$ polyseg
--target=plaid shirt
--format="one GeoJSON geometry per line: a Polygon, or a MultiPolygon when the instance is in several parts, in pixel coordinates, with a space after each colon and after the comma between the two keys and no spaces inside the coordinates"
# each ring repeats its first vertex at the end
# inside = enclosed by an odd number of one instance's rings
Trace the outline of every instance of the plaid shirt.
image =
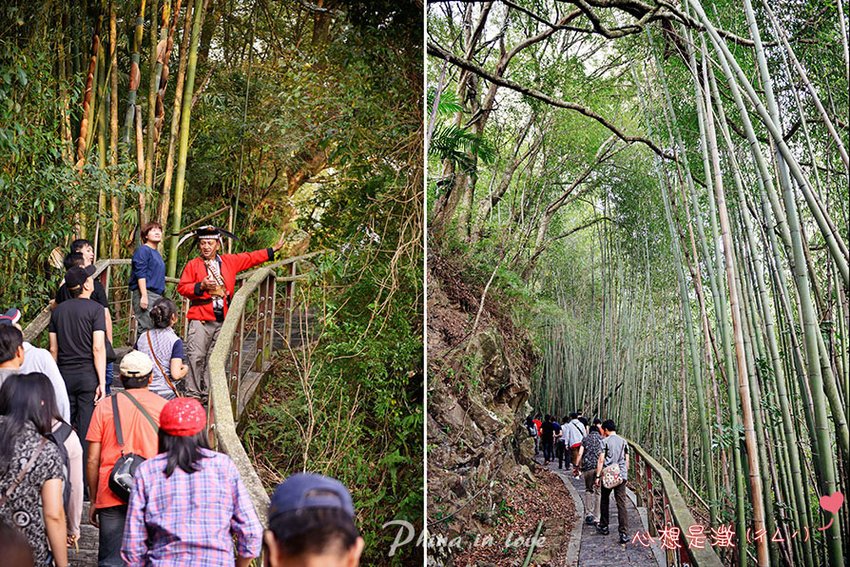
{"type": "Polygon", "coordinates": [[[168,455],[160,454],[141,464],[135,473],[135,483],[129,503],[123,538],[121,554],[128,566],[176,566],[180,565],[227,566],[234,565],[233,536],[236,542],[236,553],[242,557],[257,557],[261,547],[262,529],[247,490],[241,480],[235,465],[226,455],[202,449],[205,458],[200,461],[201,470],[188,474],[178,467],[168,479],[164,473],[168,455]]]}

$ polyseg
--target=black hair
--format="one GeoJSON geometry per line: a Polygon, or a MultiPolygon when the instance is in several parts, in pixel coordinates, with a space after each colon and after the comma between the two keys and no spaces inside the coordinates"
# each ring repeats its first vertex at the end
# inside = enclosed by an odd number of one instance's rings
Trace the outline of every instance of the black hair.
{"type": "Polygon", "coordinates": [[[352,548],[356,543],[359,533],[350,515],[340,508],[307,508],[277,515],[269,519],[269,527],[279,548],[286,556],[297,557],[307,554],[323,554],[335,552],[337,555],[341,555],[352,548]]]}
{"type": "Polygon", "coordinates": [[[594,418],[592,424],[595,426],[601,425],[602,424],[602,420],[601,419],[597,417],[598,418],[594,418]]]}
{"type": "Polygon", "coordinates": [[[549,414],[546,414],[544,418],[545,423],[546,422],[550,422],[552,418],[551,417],[549,414]]]}
{"type": "Polygon", "coordinates": [[[149,385],[152,372],[151,372],[143,376],[133,377],[121,375],[121,383],[125,389],[139,389],[147,387],[149,385]]]}
{"type": "Polygon", "coordinates": [[[63,265],[66,271],[73,267],[84,267],[84,260],[83,256],[81,252],[70,252],[66,254],[63,260],[63,265]]]}
{"type": "Polygon", "coordinates": [[[72,252],[80,252],[84,247],[88,246],[93,248],[92,244],[89,240],[85,239],[77,239],[72,241],[69,247],[72,252]]]}
{"type": "Polygon", "coordinates": [[[610,419],[606,420],[602,423],[602,428],[607,431],[616,431],[616,425],[614,421],[610,419]]]}
{"type": "Polygon", "coordinates": [[[574,412],[573,412],[569,414],[569,420],[573,420],[577,418],[578,416],[578,414],[574,412]]]}
{"type": "Polygon", "coordinates": [[[4,363],[12,359],[16,356],[18,348],[22,346],[23,342],[23,335],[20,329],[11,325],[0,325],[0,363],[4,363]]]}
{"type": "Polygon", "coordinates": [[[152,221],[147,223],[141,227],[140,236],[142,242],[146,242],[148,233],[154,228],[159,228],[161,232],[163,229],[162,225],[156,221],[152,221]]]}
{"type": "Polygon", "coordinates": [[[567,416],[564,416],[563,420],[563,424],[567,424],[567,423],[572,420],[567,416]]]}
{"type": "Polygon", "coordinates": [[[158,453],[167,453],[167,461],[164,473],[168,479],[178,467],[188,474],[192,474],[200,469],[199,461],[205,457],[200,449],[210,449],[206,428],[192,436],[176,436],[168,434],[160,428],[158,434],[158,453]]]}
{"type": "Polygon", "coordinates": [[[20,375],[28,382],[27,386],[37,391],[46,409],[52,420],[64,421],[59,410],[55,394],[55,390],[51,381],[46,375],[40,372],[32,372],[20,375]]]}
{"type": "Polygon", "coordinates": [[[589,424],[589,421],[586,417],[582,416],[578,416],[577,418],[586,428],[589,424]]]}
{"type": "Polygon", "coordinates": [[[8,523],[5,518],[0,518],[0,556],[10,563],[20,567],[27,567],[35,565],[33,553],[27,538],[23,533],[8,523]]]}
{"type": "Polygon", "coordinates": [[[171,326],[172,317],[176,314],[177,310],[176,305],[168,298],[162,297],[155,302],[149,313],[152,320],[156,328],[166,328],[171,326]]]}
{"type": "Polygon", "coordinates": [[[55,397],[52,387],[48,391],[39,392],[40,388],[33,388],[32,384],[28,382],[28,375],[13,374],[7,377],[0,389],[0,414],[7,417],[0,424],[0,475],[5,474],[12,460],[17,439],[27,422],[32,423],[40,435],[48,435],[52,429],[52,418],[50,411],[51,404],[55,406],[55,397]]]}

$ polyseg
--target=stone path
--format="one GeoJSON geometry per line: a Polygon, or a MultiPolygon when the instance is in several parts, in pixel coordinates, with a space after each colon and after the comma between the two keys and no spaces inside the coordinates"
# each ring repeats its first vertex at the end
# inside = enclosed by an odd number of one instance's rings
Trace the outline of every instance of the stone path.
{"type": "MultiPolygon", "coordinates": [[[[584,514],[582,509],[577,510],[578,520],[582,523],[580,548],[578,562],[579,567],[656,567],[663,566],[663,553],[656,543],[650,549],[638,543],[618,544],[618,516],[615,498],[612,492],[610,500],[609,526],[610,534],[606,536],[598,534],[595,525],[584,524],[584,514]]],[[[560,476],[565,483],[574,488],[583,503],[585,490],[583,479],[575,479],[567,470],[559,470],[557,462],[549,463],[548,468],[560,476]]],[[[639,512],[631,499],[627,499],[629,535],[630,541],[638,531],[646,531],[639,512]]]]}

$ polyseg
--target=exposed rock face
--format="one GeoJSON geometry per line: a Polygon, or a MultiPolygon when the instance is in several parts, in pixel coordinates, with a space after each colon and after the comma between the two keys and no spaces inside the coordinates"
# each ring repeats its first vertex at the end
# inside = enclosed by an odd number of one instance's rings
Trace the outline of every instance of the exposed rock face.
{"type": "MultiPolygon", "coordinates": [[[[528,468],[533,451],[533,441],[525,436],[523,424],[529,392],[530,371],[534,361],[530,340],[517,330],[495,302],[489,298],[474,334],[469,337],[481,295],[481,290],[474,290],[462,280],[459,268],[439,258],[430,260],[428,311],[429,390],[428,395],[428,496],[430,533],[444,535],[448,541],[458,536],[467,539],[486,532],[503,519],[506,495],[512,484],[537,482],[528,468]]],[[[429,557],[440,556],[440,550],[430,549],[429,557]]],[[[451,564],[451,553],[443,553],[446,564],[451,564]]]]}

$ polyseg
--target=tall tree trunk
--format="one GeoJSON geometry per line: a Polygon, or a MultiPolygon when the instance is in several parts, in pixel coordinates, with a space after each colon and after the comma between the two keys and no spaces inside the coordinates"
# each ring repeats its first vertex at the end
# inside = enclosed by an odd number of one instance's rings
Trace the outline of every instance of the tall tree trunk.
{"type": "Polygon", "coordinates": [[[141,80],[140,65],[140,54],[144,30],[144,19],[146,4],[146,0],[140,0],[139,12],[136,19],[132,43],[131,64],[129,76],[128,95],[128,104],[124,122],[124,130],[123,143],[129,145],[131,133],[134,129],[134,123],[136,108],[136,101],[138,88],[141,80]]]}
{"type": "Polygon", "coordinates": [[[182,101],[181,120],[179,136],[178,161],[178,167],[175,188],[172,224],[172,236],[169,249],[167,274],[171,277],[176,276],[178,236],[181,228],[183,197],[189,141],[189,131],[192,101],[198,56],[198,47],[200,38],[204,8],[204,0],[195,0],[194,9],[194,18],[186,77],[186,82],[182,101]]]}
{"type": "MultiPolygon", "coordinates": [[[[185,79],[191,34],[191,26],[193,11],[193,3],[187,3],[181,40],[177,80],[175,87],[175,91],[169,139],[169,145],[164,174],[164,179],[161,194],[158,220],[165,227],[170,210],[170,202],[174,168],[174,161],[180,127],[180,121],[185,79]]],[[[179,234],[172,228],[171,233],[172,237],[179,234]]]]}
{"type": "Polygon", "coordinates": [[[118,161],[118,139],[119,135],[118,122],[118,102],[119,98],[118,81],[117,46],[117,20],[115,6],[115,0],[110,0],[109,8],[110,26],[110,80],[110,164],[111,172],[110,176],[113,192],[111,199],[111,258],[120,258],[120,202],[119,187],[116,180],[118,161]]]}

